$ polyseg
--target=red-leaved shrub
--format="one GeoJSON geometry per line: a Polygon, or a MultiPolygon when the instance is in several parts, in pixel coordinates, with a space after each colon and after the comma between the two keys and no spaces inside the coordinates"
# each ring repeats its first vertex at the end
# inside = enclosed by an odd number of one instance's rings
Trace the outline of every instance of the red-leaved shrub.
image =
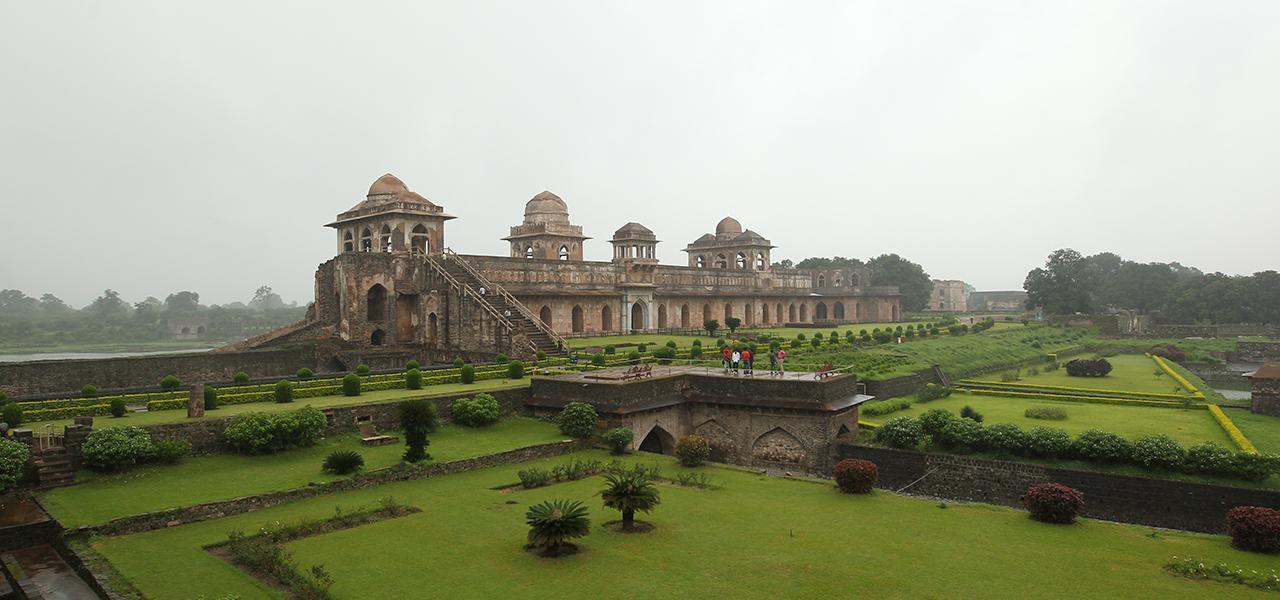
{"type": "Polygon", "coordinates": [[[1150,354],[1160,356],[1163,358],[1177,362],[1184,362],[1186,358],[1185,351],[1178,346],[1171,344],[1167,345],[1159,345],[1152,347],[1149,351],[1150,354]]]}
{"type": "Polygon", "coordinates": [[[1227,513],[1227,527],[1234,547],[1242,550],[1265,553],[1280,553],[1280,511],[1263,507],[1243,506],[1234,508],[1227,513]]]}
{"type": "Polygon", "coordinates": [[[1030,486],[1022,497],[1022,502],[1030,513],[1032,518],[1041,522],[1067,524],[1072,523],[1084,506],[1083,494],[1077,490],[1061,484],[1053,483],[1046,483],[1030,486]]]}
{"type": "Polygon", "coordinates": [[[863,494],[870,493],[878,480],[878,469],[875,463],[860,459],[843,459],[833,468],[833,475],[840,490],[846,493],[854,493],[863,494]]]}

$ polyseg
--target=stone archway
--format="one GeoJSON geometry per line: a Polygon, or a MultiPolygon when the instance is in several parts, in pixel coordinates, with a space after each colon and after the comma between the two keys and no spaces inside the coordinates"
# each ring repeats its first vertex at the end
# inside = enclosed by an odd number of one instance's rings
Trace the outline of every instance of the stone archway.
{"type": "Polygon", "coordinates": [[[833,311],[833,319],[843,321],[845,318],[845,308],[843,302],[834,302],[833,311]]]}
{"type": "Polygon", "coordinates": [[[690,328],[690,309],[688,304],[684,304],[681,308],[681,314],[680,319],[682,328],[690,328]]]}
{"type": "Polygon", "coordinates": [[[752,463],[767,463],[781,466],[800,465],[807,462],[808,454],[804,447],[796,437],[781,427],[776,427],[756,438],[752,448],[752,463]]]}
{"type": "Polygon", "coordinates": [[[572,333],[582,333],[584,330],[584,313],[582,307],[579,305],[575,305],[572,310],[572,333]]]}
{"type": "Polygon", "coordinates": [[[660,426],[656,424],[643,439],[638,447],[638,451],[669,455],[674,454],[675,445],[676,441],[673,435],[660,426]]]}
{"type": "Polygon", "coordinates": [[[720,423],[712,418],[694,428],[694,434],[705,438],[711,447],[710,460],[714,462],[727,463],[733,463],[737,453],[732,434],[720,423]]]}
{"type": "Polygon", "coordinates": [[[548,328],[552,327],[552,311],[549,306],[545,305],[541,307],[539,314],[539,318],[548,328]]]}
{"type": "Polygon", "coordinates": [[[601,314],[602,331],[613,331],[613,323],[612,312],[609,306],[605,305],[602,309],[601,314]]]}
{"type": "Polygon", "coordinates": [[[828,314],[826,303],[820,302],[816,304],[814,312],[814,317],[815,321],[826,320],[828,316],[827,312],[828,314]]]}
{"type": "Polygon", "coordinates": [[[666,329],[668,326],[668,321],[667,308],[665,304],[661,304],[658,308],[658,322],[657,327],[660,329],[666,329]]]}
{"type": "Polygon", "coordinates": [[[643,331],[646,327],[646,308],[643,302],[637,301],[631,306],[630,329],[633,331],[643,331]]]}

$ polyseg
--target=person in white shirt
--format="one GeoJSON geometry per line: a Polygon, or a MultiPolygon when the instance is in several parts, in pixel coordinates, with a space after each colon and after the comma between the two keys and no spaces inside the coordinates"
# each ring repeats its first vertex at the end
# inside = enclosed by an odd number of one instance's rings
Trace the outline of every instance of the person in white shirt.
{"type": "Polygon", "coordinates": [[[731,356],[732,370],[735,375],[739,373],[739,365],[741,358],[741,354],[738,350],[734,350],[731,356]]]}

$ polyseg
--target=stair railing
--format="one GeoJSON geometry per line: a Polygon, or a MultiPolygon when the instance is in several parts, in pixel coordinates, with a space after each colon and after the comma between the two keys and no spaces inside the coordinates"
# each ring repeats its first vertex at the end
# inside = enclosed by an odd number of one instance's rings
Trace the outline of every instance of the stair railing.
{"type": "Polygon", "coordinates": [[[445,248],[441,251],[447,258],[452,259],[489,291],[497,293],[501,297],[509,304],[514,307],[541,332],[547,335],[554,342],[561,351],[567,351],[568,345],[565,339],[558,334],[538,317],[534,315],[525,305],[517,300],[501,286],[492,282],[486,278],[476,269],[449,248],[445,248]]]}
{"type": "MultiPolygon", "coordinates": [[[[470,298],[506,329],[510,335],[515,333],[516,327],[509,319],[498,311],[488,300],[469,285],[459,281],[455,278],[437,261],[429,255],[419,255],[432,267],[435,272],[443,277],[453,289],[470,298]]],[[[539,349],[531,342],[531,348],[535,351],[539,349]]]]}

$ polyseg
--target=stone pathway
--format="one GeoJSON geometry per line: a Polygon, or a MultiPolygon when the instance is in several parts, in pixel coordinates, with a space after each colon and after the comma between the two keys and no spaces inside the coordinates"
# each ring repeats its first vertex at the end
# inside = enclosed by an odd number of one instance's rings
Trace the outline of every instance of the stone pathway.
{"type": "Polygon", "coordinates": [[[0,558],[13,575],[22,589],[31,600],[98,600],[98,596],[49,545],[42,545],[5,552],[0,558]]]}

